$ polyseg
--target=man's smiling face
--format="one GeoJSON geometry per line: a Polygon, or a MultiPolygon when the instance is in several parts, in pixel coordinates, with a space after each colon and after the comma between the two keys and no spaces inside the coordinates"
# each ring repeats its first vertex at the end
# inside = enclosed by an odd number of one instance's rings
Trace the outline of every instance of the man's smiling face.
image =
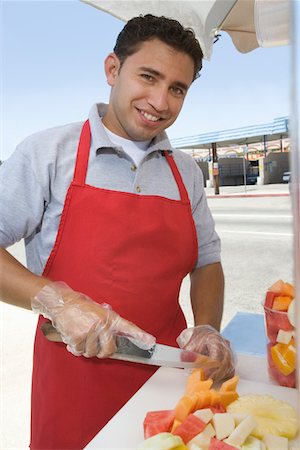
{"type": "Polygon", "coordinates": [[[127,57],[121,66],[120,60],[113,52],[105,59],[105,68],[108,84],[112,87],[108,110],[103,119],[104,125],[112,132],[127,139],[138,141],[150,140],[172,124],[176,119],[181,109],[187,91],[193,81],[194,71],[194,63],[191,57],[187,54],[172,48],[155,37],[155,39],[143,42],[135,53],[127,57]]]}

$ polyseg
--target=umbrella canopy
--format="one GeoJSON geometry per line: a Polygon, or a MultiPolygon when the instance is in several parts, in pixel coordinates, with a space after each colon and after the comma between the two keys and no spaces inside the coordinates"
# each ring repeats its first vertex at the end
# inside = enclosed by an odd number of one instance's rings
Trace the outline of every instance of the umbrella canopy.
{"type": "Polygon", "coordinates": [[[140,14],[151,13],[155,15],[162,15],[179,20],[186,27],[190,27],[194,30],[203,52],[205,59],[210,59],[212,52],[213,42],[218,31],[222,30],[228,32],[236,48],[241,52],[246,53],[260,46],[268,47],[289,44],[289,11],[290,5],[289,0],[187,0],[97,0],[80,0],[127,22],[131,18],[140,14]]]}

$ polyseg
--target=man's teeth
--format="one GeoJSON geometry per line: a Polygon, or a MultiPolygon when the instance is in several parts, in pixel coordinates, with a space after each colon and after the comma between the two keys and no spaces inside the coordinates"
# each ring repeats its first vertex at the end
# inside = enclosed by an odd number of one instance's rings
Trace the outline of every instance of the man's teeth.
{"type": "Polygon", "coordinates": [[[153,121],[155,122],[159,120],[159,117],[156,117],[150,114],[143,111],[141,111],[141,114],[148,120],[153,121]]]}

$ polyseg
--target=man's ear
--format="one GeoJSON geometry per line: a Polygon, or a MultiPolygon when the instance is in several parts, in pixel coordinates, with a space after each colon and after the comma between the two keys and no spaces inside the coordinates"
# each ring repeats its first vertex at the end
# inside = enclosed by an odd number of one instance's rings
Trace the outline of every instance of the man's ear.
{"type": "Polygon", "coordinates": [[[110,53],[106,58],[104,62],[105,72],[108,84],[113,87],[118,76],[119,71],[120,67],[120,61],[118,57],[117,57],[115,53],[110,53]]]}

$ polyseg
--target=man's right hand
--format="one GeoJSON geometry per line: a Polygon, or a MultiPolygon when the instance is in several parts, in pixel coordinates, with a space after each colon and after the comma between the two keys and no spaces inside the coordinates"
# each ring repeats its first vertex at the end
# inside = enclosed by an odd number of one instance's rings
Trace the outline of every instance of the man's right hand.
{"type": "Polygon", "coordinates": [[[151,335],[145,332],[132,323],[124,319],[111,309],[109,305],[97,303],[84,294],[74,291],[66,284],[62,282],[52,282],[43,287],[33,298],[31,303],[33,311],[38,313],[51,320],[53,325],[61,335],[62,339],[67,345],[67,349],[76,356],[95,357],[102,358],[107,357],[116,351],[115,337],[118,335],[126,336],[142,349],[150,349],[155,343],[155,338],[151,335]]]}

